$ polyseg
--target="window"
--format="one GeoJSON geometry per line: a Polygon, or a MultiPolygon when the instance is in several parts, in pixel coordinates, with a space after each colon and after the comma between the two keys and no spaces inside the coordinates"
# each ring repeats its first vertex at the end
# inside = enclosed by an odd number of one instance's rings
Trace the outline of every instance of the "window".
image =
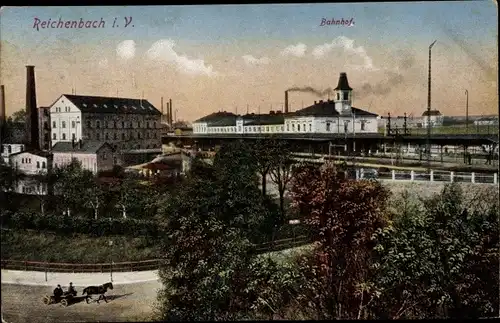
{"type": "Polygon", "coordinates": [[[269,126],[266,126],[266,132],[270,131],[269,130],[269,126]]]}
{"type": "Polygon", "coordinates": [[[88,121],[87,122],[87,128],[92,128],[92,125],[90,120],[88,121]]]}
{"type": "Polygon", "coordinates": [[[100,135],[101,134],[97,133],[94,135],[96,136],[96,140],[100,140],[100,135]]]}
{"type": "Polygon", "coordinates": [[[341,94],[337,93],[337,100],[340,100],[340,95],[341,94]]]}
{"type": "Polygon", "coordinates": [[[138,128],[141,128],[141,122],[138,122],[138,128]]]}
{"type": "Polygon", "coordinates": [[[52,128],[56,128],[56,121],[53,121],[52,124],[52,128]]]}
{"type": "Polygon", "coordinates": [[[74,133],[72,133],[72,140],[76,140],[76,134],[74,133]]]}
{"type": "Polygon", "coordinates": [[[348,100],[349,93],[350,92],[347,91],[343,92],[343,100],[348,100]]]}
{"type": "Polygon", "coordinates": [[[149,122],[146,122],[146,128],[149,128],[149,122]]]}
{"type": "Polygon", "coordinates": [[[66,128],[66,122],[64,121],[61,122],[62,128],[66,128]]]}
{"type": "Polygon", "coordinates": [[[62,135],[62,140],[66,140],[66,135],[64,132],[62,135]]]}
{"type": "Polygon", "coordinates": [[[114,121],[114,128],[117,128],[117,123],[118,122],[114,121]]]}
{"type": "Polygon", "coordinates": [[[105,135],[105,139],[108,140],[109,140],[109,135],[107,132],[105,135]]]}
{"type": "Polygon", "coordinates": [[[125,133],[122,133],[122,140],[126,140],[125,135],[125,133]]]}
{"type": "Polygon", "coordinates": [[[122,122],[121,125],[122,123],[122,128],[125,128],[125,123],[123,120],[122,122]]]}
{"type": "Polygon", "coordinates": [[[41,162],[37,161],[37,166],[36,166],[39,170],[40,166],[40,163],[41,162]]]}
{"type": "Polygon", "coordinates": [[[97,120],[96,123],[96,128],[100,128],[100,121],[97,120]]]}
{"type": "Polygon", "coordinates": [[[154,139],[158,138],[157,137],[157,135],[155,131],[153,134],[154,139]]]}
{"type": "Polygon", "coordinates": [[[139,132],[137,135],[137,139],[141,139],[141,135],[139,132]]]}
{"type": "Polygon", "coordinates": [[[365,129],[365,121],[361,121],[361,131],[364,131],[365,129]]]}
{"type": "Polygon", "coordinates": [[[21,163],[24,164],[25,163],[25,159],[23,158],[22,157],[21,163]]]}
{"type": "Polygon", "coordinates": [[[344,125],[344,132],[346,132],[347,134],[348,130],[348,122],[345,122],[344,125]]]}
{"type": "Polygon", "coordinates": [[[117,140],[118,138],[118,134],[116,133],[114,133],[114,140],[117,140]]]}
{"type": "Polygon", "coordinates": [[[309,131],[312,132],[312,124],[309,124],[309,131]]]}
{"type": "Polygon", "coordinates": [[[45,169],[46,167],[46,163],[44,160],[42,163],[42,168],[45,169]]]}
{"type": "Polygon", "coordinates": [[[300,124],[298,124],[297,127],[297,131],[300,131],[300,124]]]}
{"type": "Polygon", "coordinates": [[[76,125],[75,121],[72,121],[71,123],[71,127],[74,128],[76,127],[76,125]]]}
{"type": "Polygon", "coordinates": [[[31,165],[31,158],[28,159],[28,160],[31,165]]]}
{"type": "Polygon", "coordinates": [[[290,126],[288,123],[286,126],[286,131],[290,131],[290,126]]]}
{"type": "Polygon", "coordinates": [[[53,140],[56,140],[57,138],[57,137],[56,133],[53,133],[53,140]]]}
{"type": "Polygon", "coordinates": [[[326,131],[331,131],[331,127],[330,123],[326,123],[326,131]]]}
{"type": "Polygon", "coordinates": [[[10,155],[12,152],[12,148],[9,144],[7,147],[7,150],[10,155]]]}
{"type": "Polygon", "coordinates": [[[105,152],[104,152],[102,156],[102,159],[105,160],[107,159],[107,156],[105,152]]]}
{"type": "Polygon", "coordinates": [[[284,126],[282,124],[281,128],[281,131],[284,131],[284,126]]]}
{"type": "Polygon", "coordinates": [[[295,124],[292,124],[292,131],[295,131],[295,124]]]}
{"type": "Polygon", "coordinates": [[[153,128],[156,128],[156,122],[153,122],[153,128]]]}
{"type": "Polygon", "coordinates": [[[307,125],[303,124],[303,129],[304,133],[306,130],[306,126],[307,125]]]}
{"type": "Polygon", "coordinates": [[[130,121],[129,124],[129,128],[134,128],[134,124],[133,126],[132,121],[130,121]]]}

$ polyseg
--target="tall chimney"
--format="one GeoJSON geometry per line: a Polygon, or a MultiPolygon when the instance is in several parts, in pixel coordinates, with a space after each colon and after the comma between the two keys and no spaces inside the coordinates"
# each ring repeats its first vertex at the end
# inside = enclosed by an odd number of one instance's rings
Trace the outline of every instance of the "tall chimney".
{"type": "Polygon", "coordinates": [[[170,124],[173,124],[173,117],[172,110],[173,112],[172,107],[172,99],[169,99],[169,106],[170,124]]]}
{"type": "Polygon", "coordinates": [[[6,115],[5,96],[5,92],[4,85],[1,85],[0,88],[0,146],[3,142],[4,138],[4,127],[6,120],[6,115]]]}
{"type": "Polygon", "coordinates": [[[164,110],[163,101],[163,97],[161,97],[161,109],[162,117],[164,114],[164,110]]]}
{"type": "Polygon", "coordinates": [[[288,91],[285,91],[285,105],[284,109],[285,111],[283,112],[287,113],[289,112],[288,101],[288,91]]]}
{"type": "Polygon", "coordinates": [[[166,105],[167,110],[163,120],[168,124],[170,119],[169,115],[170,116],[169,102],[167,102],[166,105]]]}
{"type": "Polygon", "coordinates": [[[38,120],[38,111],[37,107],[36,96],[35,77],[34,66],[27,66],[27,76],[26,99],[26,127],[27,131],[26,136],[26,143],[28,148],[35,149],[40,149],[39,141],[38,120]]]}

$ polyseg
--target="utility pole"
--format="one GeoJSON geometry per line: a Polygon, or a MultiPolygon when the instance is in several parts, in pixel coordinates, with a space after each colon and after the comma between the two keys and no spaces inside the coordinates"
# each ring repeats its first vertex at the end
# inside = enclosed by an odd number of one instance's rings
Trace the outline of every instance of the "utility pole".
{"type": "Polygon", "coordinates": [[[470,133],[468,131],[468,91],[466,88],[465,92],[466,96],[466,134],[470,133]]]}
{"type": "Polygon", "coordinates": [[[430,125],[431,117],[430,119],[431,113],[431,50],[433,46],[436,42],[436,39],[429,47],[429,58],[428,79],[428,92],[427,113],[427,140],[426,144],[427,154],[427,166],[429,174],[430,172],[430,168],[431,148],[430,142],[431,130],[431,123],[430,125]]]}

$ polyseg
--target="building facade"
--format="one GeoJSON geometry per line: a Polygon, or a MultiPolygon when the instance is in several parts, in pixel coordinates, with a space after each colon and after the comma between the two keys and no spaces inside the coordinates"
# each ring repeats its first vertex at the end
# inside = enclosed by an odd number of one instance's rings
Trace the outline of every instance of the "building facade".
{"type": "Polygon", "coordinates": [[[43,151],[24,151],[9,155],[9,163],[14,167],[20,172],[26,175],[41,175],[46,174],[51,169],[52,165],[52,156],[50,153],[43,151]]]}
{"type": "Polygon", "coordinates": [[[68,95],[66,94],[60,97],[50,106],[51,138],[53,146],[60,142],[85,141],[96,141],[110,143],[114,149],[118,149],[122,151],[146,149],[161,149],[161,112],[146,100],[106,97],[68,95]]]}
{"type": "Polygon", "coordinates": [[[50,107],[38,107],[39,119],[39,135],[40,149],[47,150],[51,149],[51,140],[50,111],[50,107]]]}
{"type": "Polygon", "coordinates": [[[81,140],[77,142],[58,142],[52,147],[53,159],[53,163],[54,167],[62,167],[71,163],[73,159],[80,162],[83,169],[89,170],[95,174],[99,172],[112,170],[117,163],[113,147],[108,143],[97,141],[85,141],[81,140]]]}
{"type": "Polygon", "coordinates": [[[430,113],[429,111],[425,111],[422,115],[422,124],[423,128],[428,126],[428,122],[430,121],[430,125],[431,127],[438,126],[442,126],[444,117],[438,110],[430,110],[430,113]],[[428,115],[429,117],[430,120],[428,120],[428,115]]]}
{"type": "Polygon", "coordinates": [[[9,157],[13,154],[15,154],[26,150],[25,145],[23,144],[12,144],[6,143],[8,144],[2,144],[1,149],[1,153],[2,161],[6,164],[10,164],[10,162],[9,157]]]}
{"type": "Polygon", "coordinates": [[[378,115],[352,106],[352,89],[349,85],[346,73],[340,73],[338,84],[334,91],[334,100],[316,101],[310,106],[292,113],[283,113],[279,111],[272,111],[268,114],[249,114],[241,116],[228,112],[220,112],[214,113],[193,122],[193,134],[225,134],[229,133],[244,134],[254,134],[258,133],[269,134],[296,134],[300,133],[307,134],[322,134],[333,133],[337,134],[358,133],[378,133],[378,115]]]}

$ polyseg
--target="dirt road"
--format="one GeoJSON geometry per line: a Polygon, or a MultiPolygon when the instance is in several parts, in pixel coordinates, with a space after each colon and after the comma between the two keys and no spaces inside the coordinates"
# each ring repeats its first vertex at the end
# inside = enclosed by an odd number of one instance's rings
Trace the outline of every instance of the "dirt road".
{"type": "MultiPolygon", "coordinates": [[[[52,293],[52,288],[41,286],[30,286],[6,284],[1,285],[1,298],[3,318],[7,323],[38,323],[61,322],[89,322],[140,321],[150,321],[157,292],[160,287],[159,281],[126,285],[118,285],[112,290],[107,293],[108,304],[101,300],[100,304],[94,303],[87,304],[82,298],[78,303],[65,307],[59,304],[45,305],[42,301],[43,296],[52,293]]],[[[81,295],[82,289],[77,287],[78,296],[81,295]]]]}

